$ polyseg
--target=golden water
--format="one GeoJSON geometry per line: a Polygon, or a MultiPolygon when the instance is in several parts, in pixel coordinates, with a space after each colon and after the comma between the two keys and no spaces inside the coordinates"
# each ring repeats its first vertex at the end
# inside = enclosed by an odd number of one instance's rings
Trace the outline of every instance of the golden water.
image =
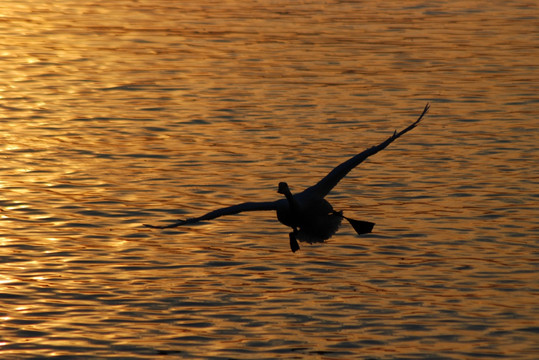
{"type": "Polygon", "coordinates": [[[0,358],[5,359],[38,359],[58,356],[71,359],[274,359],[279,358],[364,359],[535,359],[539,357],[538,210],[538,5],[530,1],[210,1],[36,1],[6,0],[0,3],[0,159],[0,358]],[[414,121],[427,101],[433,105],[423,124],[353,171],[330,195],[329,200],[351,217],[377,222],[373,233],[359,238],[346,225],[329,242],[290,253],[287,228],[277,222],[273,213],[247,213],[173,231],[158,231],[141,227],[142,222],[159,223],[242,202],[277,199],[277,182],[286,180],[295,192],[315,183],[335,165],[414,121]]]}

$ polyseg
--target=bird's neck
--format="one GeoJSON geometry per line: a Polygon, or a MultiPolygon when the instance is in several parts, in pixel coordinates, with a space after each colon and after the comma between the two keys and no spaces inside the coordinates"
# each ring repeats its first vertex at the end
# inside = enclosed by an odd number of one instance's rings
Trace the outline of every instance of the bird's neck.
{"type": "Polygon", "coordinates": [[[290,211],[294,214],[297,213],[298,207],[297,203],[292,194],[290,191],[286,191],[284,194],[289,204],[290,211]]]}

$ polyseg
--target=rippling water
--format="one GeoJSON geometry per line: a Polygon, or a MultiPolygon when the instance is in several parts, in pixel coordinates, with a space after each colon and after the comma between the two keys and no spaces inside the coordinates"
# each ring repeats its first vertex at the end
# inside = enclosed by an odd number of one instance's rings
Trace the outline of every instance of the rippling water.
{"type": "Polygon", "coordinates": [[[5,359],[77,358],[122,359],[281,359],[298,358],[337,359],[535,359],[539,357],[538,254],[538,68],[538,4],[527,1],[303,1],[208,1],[120,0],[111,2],[4,0],[0,5],[2,42],[0,76],[0,226],[0,358],[5,359]],[[346,226],[325,245],[304,245],[295,255],[289,251],[288,229],[277,222],[273,213],[243,214],[169,232],[142,228],[142,222],[158,223],[241,202],[277,199],[276,184],[285,179],[295,192],[313,184],[337,164],[413,121],[428,101],[432,110],[420,126],[349,174],[328,198],[351,217],[377,222],[374,233],[359,238],[346,226]]]}

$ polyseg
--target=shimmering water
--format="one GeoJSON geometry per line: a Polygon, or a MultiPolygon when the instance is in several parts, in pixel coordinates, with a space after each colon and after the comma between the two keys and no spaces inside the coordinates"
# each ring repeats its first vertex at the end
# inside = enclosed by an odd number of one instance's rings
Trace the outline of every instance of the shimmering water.
{"type": "Polygon", "coordinates": [[[538,106],[539,10],[532,1],[211,1],[119,0],[110,2],[5,0],[0,3],[1,22],[0,113],[0,358],[5,359],[278,359],[475,359],[479,358],[532,359],[539,358],[538,253],[538,106]],[[351,217],[377,222],[374,233],[358,238],[347,225],[325,245],[305,245],[295,254],[290,253],[287,228],[277,222],[273,213],[244,214],[172,231],[147,230],[140,225],[191,216],[239,202],[277,199],[277,182],[288,181],[295,192],[309,186],[349,156],[379,142],[415,119],[427,101],[433,105],[423,124],[353,171],[328,198],[351,217]]]}

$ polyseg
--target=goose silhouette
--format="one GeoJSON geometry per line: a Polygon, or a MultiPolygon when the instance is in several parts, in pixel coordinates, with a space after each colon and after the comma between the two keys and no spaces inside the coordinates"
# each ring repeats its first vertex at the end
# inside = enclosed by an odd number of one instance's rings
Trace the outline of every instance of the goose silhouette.
{"type": "Polygon", "coordinates": [[[177,227],[214,219],[222,216],[235,214],[250,211],[276,211],[278,220],[285,225],[291,227],[293,231],[289,233],[290,247],[293,253],[300,248],[297,240],[312,243],[324,242],[335,234],[343,219],[347,220],[359,235],[371,232],[375,224],[371,222],[351,219],[344,216],[342,211],[335,211],[330,203],[323,198],[354,168],[366,159],[384,149],[395,140],[417,126],[431,106],[427,103],[422,113],[416,121],[400,132],[395,131],[392,135],[380,144],[373,146],[354,156],[336,167],[317,183],[301,192],[292,194],[287,183],[281,181],[278,186],[278,193],[283,194],[285,199],[266,202],[247,202],[215,210],[198,217],[179,220],[171,224],[159,226],[144,224],[146,227],[164,229],[177,227]]]}

